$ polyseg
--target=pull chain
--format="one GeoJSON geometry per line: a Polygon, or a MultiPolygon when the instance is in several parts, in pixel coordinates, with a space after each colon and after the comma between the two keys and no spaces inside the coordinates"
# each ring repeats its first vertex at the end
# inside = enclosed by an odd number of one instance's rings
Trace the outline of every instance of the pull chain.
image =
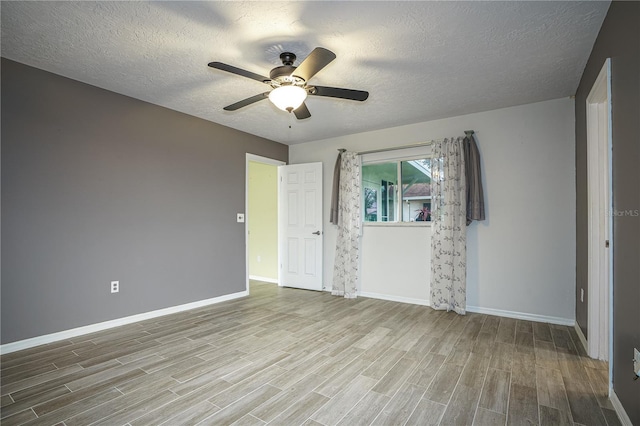
{"type": "Polygon", "coordinates": [[[289,115],[289,123],[288,128],[291,129],[292,129],[292,126],[294,118],[294,114],[291,110],[288,115],[289,115]]]}

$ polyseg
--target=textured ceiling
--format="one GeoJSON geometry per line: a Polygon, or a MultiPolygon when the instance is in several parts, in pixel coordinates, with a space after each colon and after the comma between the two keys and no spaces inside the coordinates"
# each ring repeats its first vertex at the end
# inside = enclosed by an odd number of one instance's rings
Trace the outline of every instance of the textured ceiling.
{"type": "Polygon", "coordinates": [[[610,2],[541,1],[397,2],[39,2],[1,2],[2,56],[13,60],[273,140],[292,144],[568,96],[574,93],[610,2]],[[232,113],[221,110],[224,106],[269,89],[265,84],[206,67],[209,61],[220,61],[264,75],[280,63],[279,52],[290,51],[303,58],[317,45],[336,52],[337,58],[311,80],[312,84],[367,90],[371,96],[364,103],[312,96],[307,102],[312,118],[300,121],[265,100],[232,113]]]}

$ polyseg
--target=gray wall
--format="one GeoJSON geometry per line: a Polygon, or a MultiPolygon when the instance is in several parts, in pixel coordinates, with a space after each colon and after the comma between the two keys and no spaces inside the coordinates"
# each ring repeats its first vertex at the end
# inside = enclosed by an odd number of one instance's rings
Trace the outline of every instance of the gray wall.
{"type": "Polygon", "coordinates": [[[2,58],[2,134],[2,235],[1,342],[6,343],[144,312],[220,296],[245,290],[245,251],[244,224],[236,224],[235,213],[245,211],[245,152],[287,161],[287,146],[4,59],[2,58]],[[120,294],[109,294],[110,280],[120,280],[120,294]]]}
{"type": "MultiPolygon", "coordinates": [[[[606,58],[612,57],[613,208],[618,211],[640,209],[640,145],[639,140],[640,106],[640,33],[638,25],[640,21],[640,2],[622,2],[614,1],[611,5],[582,77],[576,96],[576,130],[577,214],[576,219],[577,253],[576,319],[586,336],[587,328],[587,294],[584,303],[580,303],[579,290],[582,286],[587,292],[587,235],[587,179],[586,98],[606,58]]],[[[640,424],[640,380],[633,381],[632,365],[633,347],[640,348],[640,216],[617,216],[613,218],[614,282],[613,318],[614,364],[614,390],[622,403],[633,424],[640,424]]]]}

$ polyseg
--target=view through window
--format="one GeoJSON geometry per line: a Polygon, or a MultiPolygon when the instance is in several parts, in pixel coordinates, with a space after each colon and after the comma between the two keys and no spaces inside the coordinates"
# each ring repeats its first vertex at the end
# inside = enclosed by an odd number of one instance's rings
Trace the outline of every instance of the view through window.
{"type": "Polygon", "coordinates": [[[369,163],[364,163],[362,167],[363,209],[364,222],[431,222],[431,194],[430,190],[431,176],[431,158],[424,157],[412,159],[369,163]]]}

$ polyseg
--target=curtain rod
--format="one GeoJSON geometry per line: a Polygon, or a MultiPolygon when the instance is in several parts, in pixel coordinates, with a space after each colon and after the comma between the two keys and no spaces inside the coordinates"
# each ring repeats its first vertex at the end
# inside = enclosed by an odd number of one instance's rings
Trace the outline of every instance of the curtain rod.
{"type": "MultiPolygon", "coordinates": [[[[365,151],[357,152],[359,155],[375,153],[395,150],[412,148],[416,147],[427,146],[431,145],[434,142],[443,140],[442,138],[437,140],[433,140],[428,142],[424,142],[393,147],[365,151]]],[[[464,132],[467,137],[471,137],[475,133],[474,130],[465,130],[464,132]]],[[[343,147],[337,150],[341,153],[347,151],[343,147]]]]}

